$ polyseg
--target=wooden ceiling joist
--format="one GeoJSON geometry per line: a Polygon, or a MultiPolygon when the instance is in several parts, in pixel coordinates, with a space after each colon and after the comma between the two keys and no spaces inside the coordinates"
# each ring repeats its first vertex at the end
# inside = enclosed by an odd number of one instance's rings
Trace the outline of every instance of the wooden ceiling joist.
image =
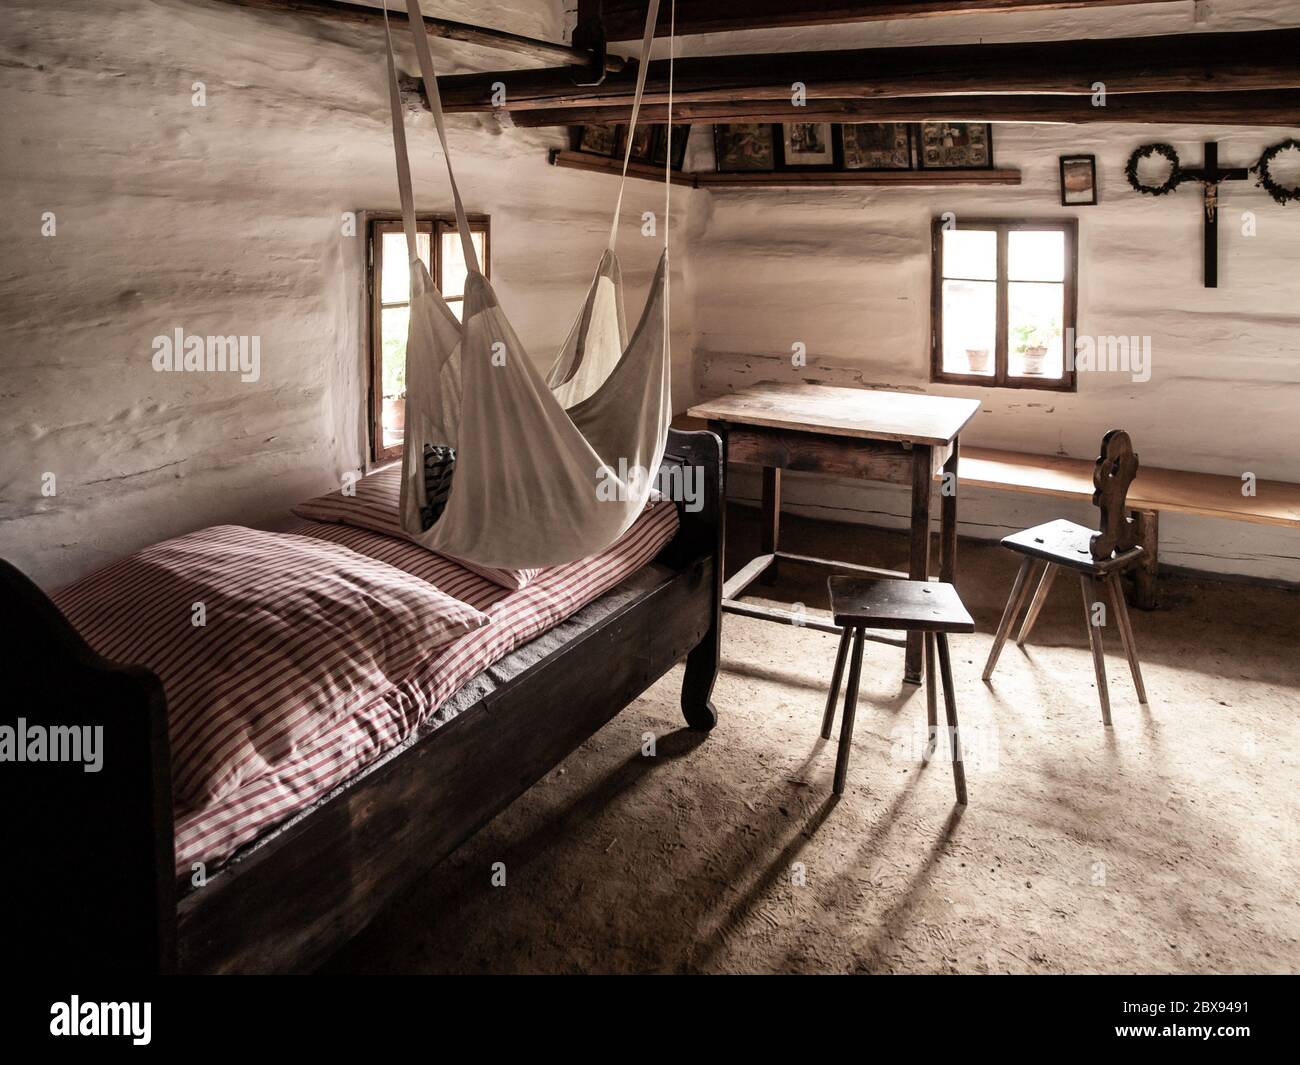
{"type": "MultiPolygon", "coordinates": [[[[1300,29],[1124,38],[693,57],[677,60],[674,79],[674,102],[680,105],[789,100],[793,83],[803,83],[809,101],[941,96],[1060,95],[1090,97],[1101,82],[1110,100],[1121,93],[1188,93],[1300,89],[1300,29]]],[[[506,84],[504,109],[513,112],[541,109],[626,107],[634,91],[635,75],[632,69],[607,77],[601,86],[575,86],[567,69],[534,69],[443,77],[439,80],[445,107],[452,112],[493,111],[493,83],[506,84]]],[[[667,102],[667,62],[655,61],[647,72],[646,103],[651,106],[667,102]]]]}
{"type": "MultiPolygon", "coordinates": [[[[1093,107],[1089,97],[1057,95],[954,96],[899,98],[811,100],[806,107],[794,107],[787,101],[746,101],[673,104],[673,120],[684,123],[821,121],[842,122],[915,122],[1172,123],[1275,126],[1300,126],[1300,90],[1234,92],[1138,93],[1109,96],[1106,107],[1093,107]]],[[[519,109],[510,115],[515,125],[527,127],[617,123],[629,121],[631,106],[627,105],[596,108],[519,109]]],[[[667,122],[667,107],[652,105],[641,109],[640,121],[654,123],[667,122]]]]}
{"type": "MultiPolygon", "coordinates": [[[[1171,3],[1179,0],[677,0],[675,25],[678,36],[777,27],[790,27],[964,14],[1094,8],[1151,3],[1171,3]]],[[[639,39],[643,32],[647,8],[646,0],[604,0],[604,14],[608,39],[618,41],[639,39]]],[[[657,35],[668,35],[670,4],[661,3],[657,35]]]]}
{"type": "MultiPolygon", "coordinates": [[[[567,64],[566,68],[591,66],[594,60],[592,50],[537,39],[497,29],[476,26],[426,15],[424,19],[426,31],[430,37],[465,42],[499,50],[508,51],[546,62],[567,64]]],[[[383,26],[383,13],[377,8],[330,0],[223,0],[230,4],[254,10],[318,18],[334,23],[370,26],[383,26]]],[[[409,19],[405,11],[394,8],[389,11],[389,20],[402,26],[404,34],[409,19]]],[[[626,63],[621,57],[607,56],[604,69],[613,73],[624,69],[626,63]]],[[[644,10],[641,16],[643,29],[645,17],[644,10]]]]}

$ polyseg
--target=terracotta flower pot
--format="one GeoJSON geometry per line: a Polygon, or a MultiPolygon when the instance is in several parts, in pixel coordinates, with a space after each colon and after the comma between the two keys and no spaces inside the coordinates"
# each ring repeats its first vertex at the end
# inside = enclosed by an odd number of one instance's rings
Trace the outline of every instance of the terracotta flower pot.
{"type": "Polygon", "coordinates": [[[1025,348],[1023,359],[1024,373],[1032,375],[1040,375],[1043,371],[1047,350],[1046,346],[1034,346],[1025,348]]]}
{"type": "Polygon", "coordinates": [[[986,373],[989,367],[991,354],[989,349],[965,349],[970,372],[978,374],[986,373]]]}

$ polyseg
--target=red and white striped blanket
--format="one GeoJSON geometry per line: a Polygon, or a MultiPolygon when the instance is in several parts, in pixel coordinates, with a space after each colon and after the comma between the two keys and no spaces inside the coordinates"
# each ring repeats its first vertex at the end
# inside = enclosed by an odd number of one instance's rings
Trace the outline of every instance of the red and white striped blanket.
{"type": "Polygon", "coordinates": [[[671,502],[653,503],[625,535],[602,554],[542,571],[525,587],[511,592],[445,558],[412,543],[344,525],[306,522],[291,532],[331,541],[409,573],[489,616],[490,624],[460,637],[423,661],[407,678],[355,712],[335,720],[290,760],[214,802],[176,812],[177,874],[188,878],[195,863],[203,863],[208,873],[240,847],[338,786],[407,738],[465,683],[519,646],[547,631],[651,561],[676,533],[679,515],[671,502]]]}
{"type": "Polygon", "coordinates": [[[318,538],[264,532],[238,526],[216,526],[149,546],[58,591],[53,599],[87,642],[104,658],[147,667],[161,679],[168,700],[173,792],[178,806],[203,807],[274,771],[311,745],[316,737],[410,676],[433,651],[488,623],[487,615],[409,573],[318,538]]]}

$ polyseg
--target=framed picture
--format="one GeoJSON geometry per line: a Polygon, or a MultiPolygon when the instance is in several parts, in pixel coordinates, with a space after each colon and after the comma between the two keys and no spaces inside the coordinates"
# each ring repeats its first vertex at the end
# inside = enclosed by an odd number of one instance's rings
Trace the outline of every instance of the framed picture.
{"type": "Polygon", "coordinates": [[[1072,155],[1060,157],[1061,204],[1065,206],[1094,205],[1098,204],[1096,181],[1096,161],[1094,155],[1072,155]]]}
{"type": "Polygon", "coordinates": [[[714,124],[716,168],[719,172],[768,171],[775,169],[774,126],[766,123],[750,123],[746,124],[714,124]]]}
{"type": "Polygon", "coordinates": [[[609,157],[613,157],[620,142],[619,127],[610,125],[584,125],[580,129],[576,147],[577,151],[609,157]]]}
{"type": "Polygon", "coordinates": [[[778,169],[834,168],[836,163],[835,141],[832,123],[824,122],[809,123],[784,123],[778,126],[780,154],[778,169]]]}
{"type": "Polygon", "coordinates": [[[991,124],[941,123],[920,123],[918,154],[919,167],[923,169],[972,169],[991,168],[993,164],[991,124]]]}
{"type": "MultiPolygon", "coordinates": [[[[649,164],[652,160],[656,135],[656,127],[650,124],[638,123],[633,135],[633,142],[630,158],[632,162],[649,164]]],[[[621,159],[626,149],[627,126],[621,123],[617,128],[617,146],[613,154],[616,158],[621,159]]]]}
{"type": "Polygon", "coordinates": [[[842,125],[841,134],[843,167],[847,170],[906,170],[913,169],[911,123],[861,123],[842,125]]]}
{"type": "MultiPolygon", "coordinates": [[[[672,169],[681,170],[684,165],[687,143],[691,128],[691,124],[672,124],[672,169]]],[[[668,129],[666,124],[661,124],[655,127],[655,140],[652,161],[657,166],[664,166],[668,137],[668,129]]]]}

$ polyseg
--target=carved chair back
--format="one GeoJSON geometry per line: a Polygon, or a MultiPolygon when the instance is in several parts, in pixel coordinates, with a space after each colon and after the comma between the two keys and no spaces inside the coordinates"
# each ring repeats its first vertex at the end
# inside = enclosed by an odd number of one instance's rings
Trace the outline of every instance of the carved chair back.
{"type": "Polygon", "coordinates": [[[1126,506],[1127,492],[1138,471],[1138,457],[1134,452],[1129,434],[1125,430],[1113,429],[1104,434],[1099,455],[1095,465],[1093,479],[1095,490],[1091,500],[1100,512],[1099,532],[1090,539],[1090,552],[1097,562],[1112,558],[1115,554],[1133,548],[1138,542],[1137,523],[1129,518],[1126,506]]]}

